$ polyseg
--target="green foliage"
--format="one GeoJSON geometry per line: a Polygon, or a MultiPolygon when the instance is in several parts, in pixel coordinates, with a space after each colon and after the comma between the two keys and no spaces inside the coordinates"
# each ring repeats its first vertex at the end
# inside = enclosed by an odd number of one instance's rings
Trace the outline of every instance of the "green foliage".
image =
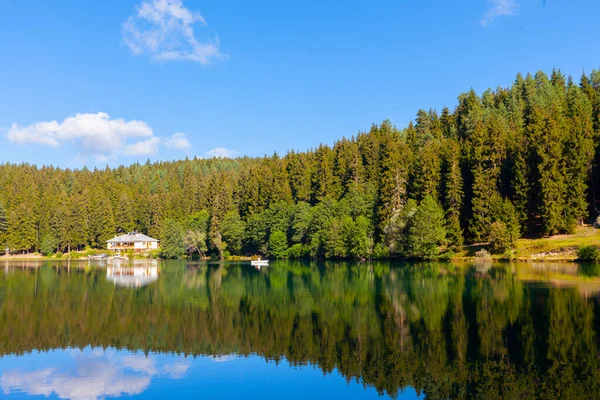
{"type": "Polygon", "coordinates": [[[291,259],[299,259],[307,258],[311,257],[305,246],[299,243],[296,243],[289,248],[287,252],[287,257],[291,259]]]}
{"type": "Polygon", "coordinates": [[[374,246],[373,253],[373,258],[378,259],[385,259],[390,257],[390,251],[388,246],[385,246],[380,243],[378,243],[374,246]]]}
{"type": "Polygon", "coordinates": [[[373,245],[373,241],[369,234],[369,222],[367,218],[363,216],[359,216],[355,221],[349,219],[348,243],[349,241],[349,252],[352,257],[362,259],[370,257],[372,252],[373,245]]]}
{"type": "Polygon", "coordinates": [[[411,199],[409,199],[406,204],[404,204],[392,214],[384,230],[385,237],[390,253],[396,253],[401,254],[405,252],[407,232],[408,226],[410,221],[414,216],[417,211],[417,202],[411,199]]]}
{"type": "Polygon", "coordinates": [[[583,261],[591,262],[595,262],[600,261],[600,250],[597,246],[589,245],[587,246],[582,246],[578,249],[577,254],[578,260],[583,261]]]}
{"type": "Polygon", "coordinates": [[[153,249],[155,250],[150,250],[148,253],[148,258],[152,259],[156,259],[160,258],[161,254],[161,250],[159,249],[153,249]]]}
{"type": "Polygon", "coordinates": [[[191,255],[196,253],[203,258],[208,249],[206,241],[206,232],[199,230],[188,230],[185,235],[183,242],[187,249],[187,252],[191,255]]]}
{"type": "Polygon", "coordinates": [[[447,262],[451,262],[456,255],[453,251],[449,250],[440,254],[437,258],[437,260],[447,262]]]}
{"type": "Polygon", "coordinates": [[[491,252],[497,254],[501,254],[506,252],[515,248],[517,240],[520,236],[519,227],[520,226],[517,212],[512,202],[508,199],[503,199],[498,195],[494,195],[490,200],[490,212],[491,218],[495,221],[487,228],[486,238],[490,244],[491,252]]]}
{"type": "Polygon", "coordinates": [[[225,215],[221,224],[221,230],[223,235],[223,239],[227,245],[227,249],[231,252],[237,254],[241,253],[244,238],[245,228],[245,224],[237,211],[228,211],[225,215]]]}
{"type": "Polygon", "coordinates": [[[184,238],[184,231],[182,225],[178,222],[174,220],[166,220],[161,240],[161,258],[180,258],[184,256],[187,250],[184,238]]]}
{"type": "Polygon", "coordinates": [[[269,241],[269,245],[268,249],[270,255],[276,258],[286,258],[287,256],[288,245],[287,240],[285,233],[278,231],[274,231],[270,236],[269,241]]]}
{"type": "Polygon", "coordinates": [[[512,249],[514,245],[514,243],[511,239],[508,228],[505,223],[500,221],[496,221],[490,225],[488,237],[491,252],[496,254],[500,254],[512,249]]]}
{"type": "Polygon", "coordinates": [[[50,234],[47,234],[43,239],[40,247],[40,251],[43,255],[47,256],[56,253],[58,244],[58,240],[50,234]]]}
{"type": "Polygon", "coordinates": [[[427,195],[419,205],[412,218],[409,219],[407,233],[405,252],[405,256],[412,258],[427,259],[435,259],[439,253],[439,247],[446,244],[446,224],[443,210],[431,196],[427,195]]]}
{"type": "Polygon", "coordinates": [[[8,222],[7,218],[6,211],[1,202],[0,203],[0,235],[4,233],[5,233],[8,228],[8,222]]]}
{"type": "Polygon", "coordinates": [[[208,229],[210,217],[208,210],[202,210],[193,214],[188,218],[187,227],[192,230],[207,233],[208,229]]]}

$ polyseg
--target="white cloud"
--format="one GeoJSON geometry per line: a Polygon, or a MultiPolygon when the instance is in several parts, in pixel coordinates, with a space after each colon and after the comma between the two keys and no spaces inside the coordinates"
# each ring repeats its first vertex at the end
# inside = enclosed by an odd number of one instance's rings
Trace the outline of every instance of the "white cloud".
{"type": "Polygon", "coordinates": [[[171,136],[166,138],[165,140],[165,144],[168,148],[181,149],[188,149],[192,147],[185,134],[181,133],[176,133],[171,136]]]}
{"type": "Polygon", "coordinates": [[[92,156],[98,161],[104,162],[121,154],[132,155],[147,155],[156,153],[160,139],[154,136],[152,128],[143,121],[135,120],[127,121],[121,118],[113,119],[106,113],[100,112],[96,113],[85,113],[66,118],[61,122],[55,121],[39,122],[23,127],[14,122],[6,135],[10,142],[20,144],[37,144],[58,147],[68,143],[74,144],[80,148],[82,159],[92,156]]]}
{"type": "Polygon", "coordinates": [[[160,139],[156,137],[152,137],[147,140],[143,141],[139,141],[132,144],[126,146],[124,150],[124,155],[136,156],[149,155],[154,154],[158,152],[158,146],[160,142],[160,139]]]}
{"type": "Polygon", "coordinates": [[[207,28],[207,23],[203,16],[198,12],[190,10],[183,5],[181,0],[147,0],[136,7],[136,12],[124,22],[122,28],[123,40],[127,47],[136,55],[147,53],[157,60],[166,61],[186,60],[208,65],[212,59],[227,57],[219,52],[219,39],[215,36],[213,40],[201,41],[197,39],[194,27],[198,25],[207,28]]]}
{"type": "Polygon", "coordinates": [[[480,22],[485,27],[489,26],[495,18],[503,16],[509,16],[516,15],[519,9],[519,5],[516,0],[488,0],[491,6],[484,15],[480,22]]]}
{"type": "Polygon", "coordinates": [[[228,158],[232,158],[238,155],[238,152],[221,147],[217,148],[215,148],[210,150],[206,152],[207,157],[228,158]]]}

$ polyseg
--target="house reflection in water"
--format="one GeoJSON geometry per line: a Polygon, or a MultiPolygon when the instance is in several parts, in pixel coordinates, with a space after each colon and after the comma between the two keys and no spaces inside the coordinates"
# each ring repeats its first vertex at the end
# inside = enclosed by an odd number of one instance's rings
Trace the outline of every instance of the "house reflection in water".
{"type": "Polygon", "coordinates": [[[107,266],[107,280],[112,282],[116,285],[131,288],[137,288],[148,285],[158,279],[158,265],[149,263],[142,265],[119,265],[119,264],[107,266]]]}

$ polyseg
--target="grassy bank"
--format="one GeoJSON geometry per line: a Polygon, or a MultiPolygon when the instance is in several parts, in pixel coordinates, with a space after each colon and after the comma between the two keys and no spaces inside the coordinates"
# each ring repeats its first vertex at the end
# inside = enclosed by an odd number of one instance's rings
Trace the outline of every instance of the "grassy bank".
{"type": "MultiPolygon", "coordinates": [[[[556,235],[551,237],[530,239],[531,238],[522,238],[517,241],[517,245],[510,258],[514,260],[523,261],[573,261],[577,259],[577,250],[583,246],[600,246],[600,230],[594,229],[590,227],[578,227],[574,233],[569,235],[556,235]]],[[[487,244],[476,244],[465,247],[462,253],[458,254],[459,258],[467,260],[476,258],[476,252],[482,249],[487,249],[487,244]]],[[[500,255],[492,255],[492,259],[505,259],[509,258],[505,253],[500,255]]]]}

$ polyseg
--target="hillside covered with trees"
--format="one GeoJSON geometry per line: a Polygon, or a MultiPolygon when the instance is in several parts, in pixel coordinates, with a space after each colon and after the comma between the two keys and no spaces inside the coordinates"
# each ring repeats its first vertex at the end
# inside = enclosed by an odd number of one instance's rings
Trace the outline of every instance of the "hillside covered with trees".
{"type": "Polygon", "coordinates": [[[407,258],[436,258],[440,248],[458,248],[466,242],[490,242],[497,253],[509,250],[518,236],[542,236],[572,231],[576,225],[597,216],[600,197],[600,71],[594,70],[589,76],[584,74],[577,83],[557,71],[517,77],[511,87],[485,91],[480,97],[472,90],[460,95],[455,109],[418,111],[415,123],[401,130],[387,121],[353,137],[341,139],[332,146],[321,145],[311,150],[257,158],[199,159],[139,164],[112,169],[76,170],[9,164],[0,165],[0,246],[6,245],[14,252],[42,251],[46,253],[86,247],[105,248],[105,241],[117,233],[135,230],[161,239],[165,257],[177,257],[189,252],[217,255],[267,254],[276,257],[352,258],[397,256],[407,258]]]}

